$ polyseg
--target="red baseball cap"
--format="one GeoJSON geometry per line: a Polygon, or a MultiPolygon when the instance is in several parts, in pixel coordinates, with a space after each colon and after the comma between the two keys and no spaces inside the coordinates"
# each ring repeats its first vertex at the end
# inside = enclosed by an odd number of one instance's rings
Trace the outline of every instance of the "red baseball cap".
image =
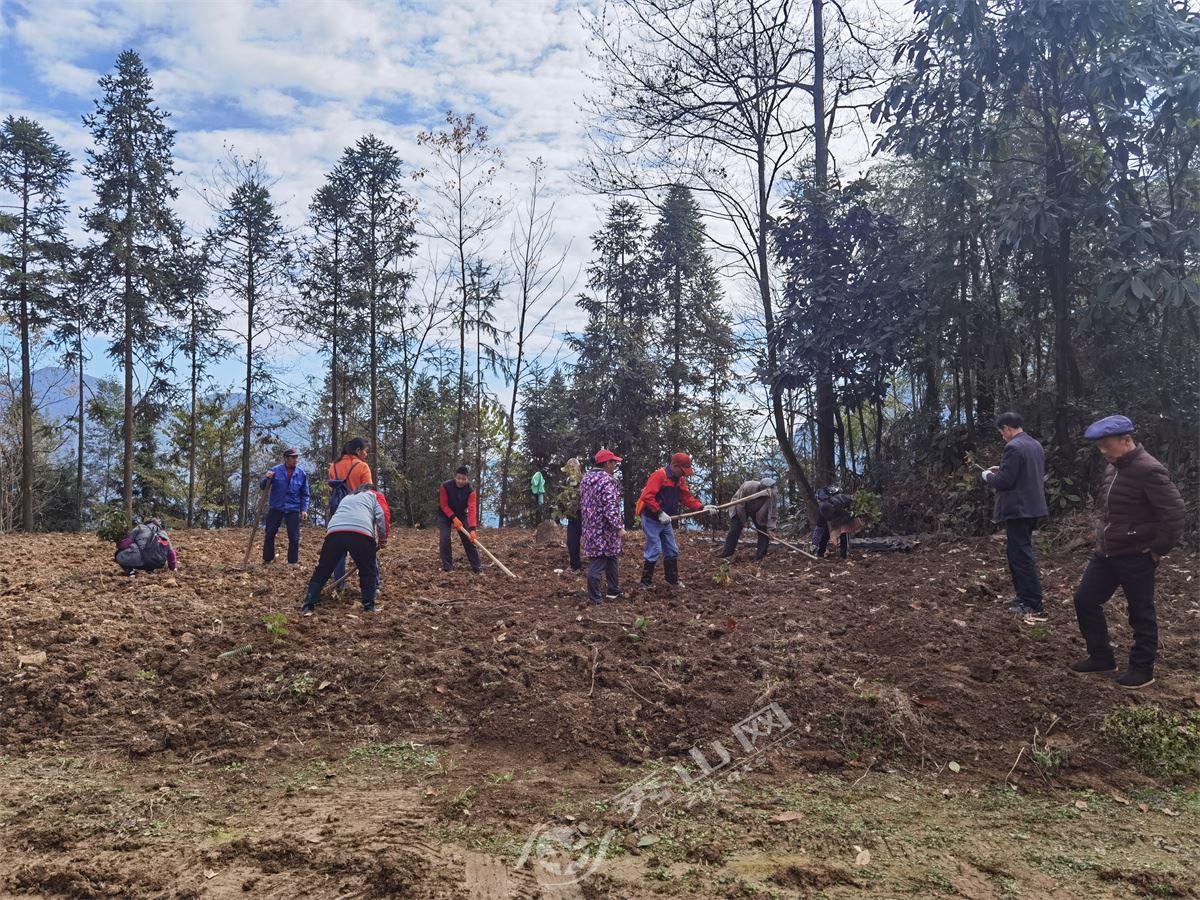
{"type": "Polygon", "coordinates": [[[672,465],[676,465],[680,467],[685,475],[690,475],[693,473],[692,462],[690,455],[686,453],[680,452],[672,456],[670,461],[672,465]]]}
{"type": "Polygon", "coordinates": [[[594,458],[597,465],[601,465],[610,461],[614,461],[618,463],[622,463],[622,458],[618,456],[606,448],[603,448],[596,453],[594,458]]]}

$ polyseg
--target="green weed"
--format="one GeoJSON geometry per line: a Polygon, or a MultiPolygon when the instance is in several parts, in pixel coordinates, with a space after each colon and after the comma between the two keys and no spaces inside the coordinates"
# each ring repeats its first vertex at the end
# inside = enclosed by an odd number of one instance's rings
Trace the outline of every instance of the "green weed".
{"type": "Polygon", "coordinates": [[[1153,705],[1120,708],[1105,718],[1100,727],[1101,736],[1128,756],[1148,774],[1175,776],[1200,776],[1200,711],[1189,711],[1182,715],[1169,712],[1153,705]]]}
{"type": "Polygon", "coordinates": [[[287,617],[285,613],[280,612],[268,613],[263,618],[263,622],[268,632],[272,637],[275,642],[280,642],[288,633],[286,626],[287,617]]]}

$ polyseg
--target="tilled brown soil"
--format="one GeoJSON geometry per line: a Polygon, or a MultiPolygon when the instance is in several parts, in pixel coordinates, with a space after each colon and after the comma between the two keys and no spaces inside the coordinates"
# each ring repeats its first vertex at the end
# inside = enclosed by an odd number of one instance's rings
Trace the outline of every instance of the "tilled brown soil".
{"type": "MultiPolygon", "coordinates": [[[[1099,722],[1118,705],[1150,702],[1176,712],[1196,707],[1200,617],[1196,556],[1174,554],[1160,566],[1158,598],[1161,650],[1157,685],[1131,696],[1105,678],[1073,678],[1065,667],[1083,653],[1069,599],[1087,554],[1041,560],[1050,621],[1032,628],[1010,616],[1002,544],[989,540],[938,543],[906,555],[862,555],[819,563],[776,551],[760,570],[746,556],[727,571],[713,559],[713,543],[698,533],[682,537],[681,589],[658,588],[594,608],[584,605],[582,577],[565,572],[565,550],[536,546],[526,531],[481,532],[481,537],[520,578],[514,582],[489,565],[482,576],[439,572],[433,533],[399,530],[385,554],[381,613],[368,617],[355,608],[356,585],[303,621],[296,610],[320,542],[319,532],[306,531],[302,566],[240,569],[246,532],[177,532],[180,571],[125,579],[95,536],[0,537],[0,753],[24,762],[59,756],[157,785],[173,772],[178,783],[254,765],[289,766],[320,782],[311,760],[359,760],[341,771],[362,775],[363,748],[390,748],[412,741],[463,762],[436,787],[409,790],[396,807],[432,810],[432,818],[374,823],[399,840],[373,852],[368,841],[291,845],[227,840],[207,849],[206,864],[226,878],[235,857],[246,872],[228,890],[288,896],[286,873],[303,869],[316,897],[377,890],[381,896],[473,896],[419,847],[437,822],[528,824],[553,817],[564,789],[609,796],[649,761],[688,761],[688,748],[730,738],[732,726],[773,702],[795,726],[755,778],[781,783],[822,772],[891,772],[922,779],[943,776],[953,761],[964,784],[1009,783],[1038,790],[1131,791],[1156,785],[1099,737],[1099,722]],[[494,772],[553,771],[511,790],[475,791],[464,801],[454,790],[494,772]],[[1049,779],[1030,751],[1047,745],[1063,752],[1070,764],[1049,779]]],[[[0,885],[15,893],[200,896],[179,891],[174,868],[161,860],[136,884],[117,878],[121,858],[109,855],[67,872],[33,852],[88,846],[88,834],[56,835],[52,824],[0,828],[0,846],[27,851],[0,861],[0,885]]],[[[639,541],[628,540],[621,576],[628,596],[640,570],[639,541]]],[[[1109,606],[1118,654],[1130,644],[1120,595],[1109,606]]],[[[274,817],[281,811],[264,785],[240,786],[274,817]]],[[[341,797],[334,821],[355,818],[351,793],[341,797]]],[[[211,893],[225,881],[199,881],[211,893]]],[[[100,775],[89,791],[103,797],[100,775]]]]}

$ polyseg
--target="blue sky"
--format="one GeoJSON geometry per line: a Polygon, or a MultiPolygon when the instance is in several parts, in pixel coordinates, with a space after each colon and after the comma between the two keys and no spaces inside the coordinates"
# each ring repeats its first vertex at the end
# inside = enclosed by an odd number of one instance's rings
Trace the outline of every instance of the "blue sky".
{"type": "MultiPolygon", "coordinates": [[[[581,104],[594,66],[586,51],[586,5],[535,0],[461,0],[421,3],[319,0],[173,0],[7,0],[0,8],[0,108],[5,113],[38,119],[76,159],[76,174],[67,195],[75,211],[91,201],[91,187],[81,174],[89,138],[80,121],[98,95],[97,81],[124,48],[137,49],[150,70],[158,103],[172,114],[181,191],[177,208],[189,229],[200,234],[212,221],[199,189],[228,144],[246,156],[260,153],[279,182],[275,192],[289,224],[300,226],[310,197],[345,146],[372,132],[393,144],[410,165],[425,166],[428,154],[415,143],[418,132],[440,126],[447,110],[476,113],[506,157],[497,188],[511,195],[528,186],[527,161],[541,156],[557,206],[561,245],[570,255],[565,271],[571,279],[584,264],[600,200],[580,193],[570,179],[585,150],[581,104]]],[[[302,392],[306,375],[316,368],[312,355],[286,340],[273,353],[286,388],[302,392]]],[[[568,302],[547,323],[546,342],[554,353],[554,335],[579,325],[579,312],[568,302]]],[[[505,223],[493,234],[491,256],[500,263],[512,229],[505,223]]],[[[236,362],[221,370],[222,378],[237,380],[236,362]]],[[[99,351],[91,370],[102,375],[106,368],[99,351]]],[[[79,238],[77,216],[71,230],[79,238]]]]}

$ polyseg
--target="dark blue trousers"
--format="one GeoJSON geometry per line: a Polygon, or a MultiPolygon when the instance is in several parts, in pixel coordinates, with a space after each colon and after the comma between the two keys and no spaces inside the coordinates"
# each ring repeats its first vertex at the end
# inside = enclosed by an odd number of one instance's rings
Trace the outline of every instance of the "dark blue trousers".
{"type": "Polygon", "coordinates": [[[263,549],[263,561],[268,563],[273,561],[275,557],[275,539],[281,525],[286,523],[288,542],[287,562],[292,563],[298,563],[299,559],[300,535],[300,512],[272,508],[268,510],[265,522],[265,533],[263,549]]]}
{"type": "Polygon", "coordinates": [[[1014,518],[1005,521],[1007,537],[1006,553],[1016,597],[1021,603],[1039,612],[1043,610],[1043,595],[1032,544],[1033,531],[1037,520],[1033,518],[1014,518]]]}

